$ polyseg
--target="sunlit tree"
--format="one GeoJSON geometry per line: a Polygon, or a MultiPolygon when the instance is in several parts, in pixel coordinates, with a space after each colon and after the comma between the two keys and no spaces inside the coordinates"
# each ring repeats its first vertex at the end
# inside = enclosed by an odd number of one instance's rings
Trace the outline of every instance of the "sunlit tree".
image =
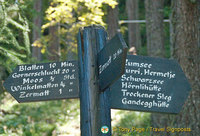
{"type": "MultiPolygon", "coordinates": [[[[47,23],[42,26],[43,31],[49,27],[58,25],[58,30],[57,32],[59,35],[60,44],[62,45],[61,52],[62,56],[66,56],[67,51],[77,52],[76,51],[76,35],[78,31],[79,28],[85,26],[89,25],[94,24],[105,26],[106,25],[104,22],[103,18],[105,14],[103,10],[106,6],[107,5],[111,6],[113,9],[117,4],[116,0],[53,0],[50,4],[49,8],[46,11],[46,17],[47,23]]],[[[42,38],[39,42],[37,41],[33,44],[36,46],[42,46],[42,52],[44,53],[47,48],[48,42],[51,39],[48,34],[48,36],[42,38]]]]}

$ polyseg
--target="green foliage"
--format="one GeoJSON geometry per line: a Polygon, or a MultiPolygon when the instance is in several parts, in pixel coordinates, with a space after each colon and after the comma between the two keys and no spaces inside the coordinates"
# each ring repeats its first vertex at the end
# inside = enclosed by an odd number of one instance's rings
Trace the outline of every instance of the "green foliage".
{"type": "Polygon", "coordinates": [[[146,131],[146,129],[150,127],[150,114],[148,113],[139,112],[127,111],[119,111],[117,116],[121,115],[122,116],[116,124],[116,125],[113,126],[113,135],[116,136],[145,136],[150,135],[150,132],[148,131],[146,131]],[[125,131],[128,129],[130,129],[130,131],[125,131]],[[137,132],[136,129],[133,128],[137,128],[137,132]],[[143,128],[143,132],[142,130],[143,128]],[[144,130],[145,129],[145,132],[144,130]]]}
{"type": "Polygon", "coordinates": [[[102,17],[104,14],[102,10],[103,3],[107,4],[113,7],[114,8],[117,3],[113,0],[100,0],[102,1],[96,0],[67,0],[69,1],[63,0],[53,0],[53,1],[50,6],[46,11],[47,15],[46,17],[48,21],[51,21],[42,27],[44,28],[53,25],[55,25],[55,23],[61,23],[69,25],[73,25],[74,23],[78,23],[84,26],[86,25],[93,24],[98,24],[105,25],[102,19],[102,17]]]}
{"type": "Polygon", "coordinates": [[[30,55],[30,44],[28,32],[30,31],[29,28],[26,18],[20,14],[20,9],[17,4],[7,3],[9,2],[0,1],[0,49],[0,64],[4,66],[10,72],[11,72],[11,68],[15,67],[16,64],[23,64],[26,60],[27,62],[30,55]]]}
{"type": "MultiPolygon", "coordinates": [[[[117,3],[116,0],[64,0],[53,0],[50,4],[49,8],[46,11],[46,24],[43,25],[42,28],[43,31],[51,26],[53,26],[58,25],[59,27],[58,34],[59,32],[59,38],[61,46],[61,57],[65,59],[66,53],[67,51],[71,51],[76,53],[77,39],[76,39],[79,28],[85,26],[93,24],[97,24],[105,26],[106,25],[103,20],[103,16],[105,15],[103,8],[107,5],[111,6],[114,8],[117,3]]],[[[47,49],[48,43],[48,36],[44,36],[39,42],[37,40],[33,45],[35,46],[44,47],[42,51],[44,53],[45,49],[47,49]],[[46,41],[45,43],[41,41],[46,41]]]]}
{"type": "Polygon", "coordinates": [[[119,20],[127,20],[128,16],[127,17],[126,6],[126,1],[124,0],[119,0],[119,6],[118,4],[119,10],[119,20]]]}
{"type": "Polygon", "coordinates": [[[5,105],[4,106],[0,106],[0,136],[4,135],[29,136],[50,136],[54,135],[55,136],[58,134],[62,134],[64,132],[60,132],[59,127],[61,127],[67,124],[71,121],[70,118],[77,119],[79,115],[79,103],[77,100],[68,100],[58,101],[40,102],[34,103],[18,104],[12,101],[7,100],[5,105]]]}

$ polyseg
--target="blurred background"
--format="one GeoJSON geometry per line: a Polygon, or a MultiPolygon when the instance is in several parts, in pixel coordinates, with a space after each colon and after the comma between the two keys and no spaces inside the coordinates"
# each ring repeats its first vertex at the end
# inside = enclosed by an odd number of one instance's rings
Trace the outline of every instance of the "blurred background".
{"type": "Polygon", "coordinates": [[[195,136],[199,135],[200,125],[200,27],[200,1],[194,0],[181,0],[177,1],[167,0],[0,0],[0,136],[80,136],[80,105],[78,99],[18,104],[2,86],[4,81],[18,64],[28,64],[69,60],[77,60],[77,35],[79,28],[90,25],[95,24],[104,26],[108,33],[109,38],[112,38],[117,32],[121,32],[130,50],[129,54],[169,58],[174,58],[179,62],[191,85],[192,90],[180,113],[176,115],[117,110],[112,110],[112,124],[114,136],[126,136],[133,135],[137,136],[158,135],[174,136],[181,135],[195,136]],[[167,127],[176,128],[190,128],[192,132],[135,132],[129,133],[120,131],[120,127],[123,128],[133,128],[131,127],[144,128],[150,127],[159,128],[167,127]]]}

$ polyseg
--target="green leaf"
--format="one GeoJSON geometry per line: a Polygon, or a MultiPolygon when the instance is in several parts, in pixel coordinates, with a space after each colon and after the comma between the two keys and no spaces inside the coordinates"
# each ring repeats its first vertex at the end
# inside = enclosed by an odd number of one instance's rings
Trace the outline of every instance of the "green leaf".
{"type": "Polygon", "coordinates": [[[29,56],[31,54],[30,49],[30,43],[29,36],[27,31],[23,31],[24,40],[25,48],[26,46],[27,56],[29,56]]]}
{"type": "Polygon", "coordinates": [[[16,52],[11,50],[8,50],[2,47],[0,47],[0,49],[2,49],[7,52],[9,52],[9,53],[22,58],[26,58],[27,56],[16,52]]]}
{"type": "Polygon", "coordinates": [[[24,31],[29,31],[27,32],[31,31],[25,27],[12,19],[8,17],[6,19],[8,23],[10,23],[16,27],[17,28],[24,31]]]}
{"type": "MultiPolygon", "coordinates": [[[[16,47],[18,50],[25,50],[25,48],[19,45],[19,44],[12,32],[7,26],[5,29],[5,32],[8,34],[7,37],[12,38],[10,40],[12,44],[12,46],[16,47]]],[[[9,41],[7,39],[9,38],[5,38],[6,41],[9,41]]]]}
{"type": "Polygon", "coordinates": [[[3,50],[0,52],[4,55],[6,56],[4,57],[7,57],[13,62],[17,64],[23,64],[23,61],[17,56],[24,57],[23,55],[16,53],[13,51],[8,50],[0,46],[0,50],[3,50]]]}

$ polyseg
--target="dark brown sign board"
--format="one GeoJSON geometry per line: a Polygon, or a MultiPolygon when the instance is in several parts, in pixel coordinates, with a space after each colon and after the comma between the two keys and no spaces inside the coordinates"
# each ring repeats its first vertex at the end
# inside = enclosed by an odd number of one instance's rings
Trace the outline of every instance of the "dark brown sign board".
{"type": "Polygon", "coordinates": [[[20,65],[15,68],[12,74],[8,77],[4,83],[4,86],[9,93],[19,102],[44,101],[47,100],[68,99],[66,98],[78,98],[79,96],[79,91],[78,70],[78,66],[77,61],[63,61],[65,62],[60,62],[46,63],[38,64],[20,65]]]}
{"type": "Polygon", "coordinates": [[[118,33],[109,41],[108,42],[103,49],[99,52],[98,56],[97,60],[98,59],[99,77],[99,82],[100,90],[103,90],[108,87],[118,79],[120,78],[123,73],[124,75],[125,63],[127,52],[127,46],[125,42],[120,33],[118,33]]]}
{"type": "Polygon", "coordinates": [[[115,109],[119,109],[141,111],[155,112],[172,113],[176,114],[179,113],[191,89],[187,79],[178,63],[174,60],[165,59],[148,57],[142,56],[128,55],[126,61],[125,74],[117,81],[111,86],[111,108],[115,109]]]}

